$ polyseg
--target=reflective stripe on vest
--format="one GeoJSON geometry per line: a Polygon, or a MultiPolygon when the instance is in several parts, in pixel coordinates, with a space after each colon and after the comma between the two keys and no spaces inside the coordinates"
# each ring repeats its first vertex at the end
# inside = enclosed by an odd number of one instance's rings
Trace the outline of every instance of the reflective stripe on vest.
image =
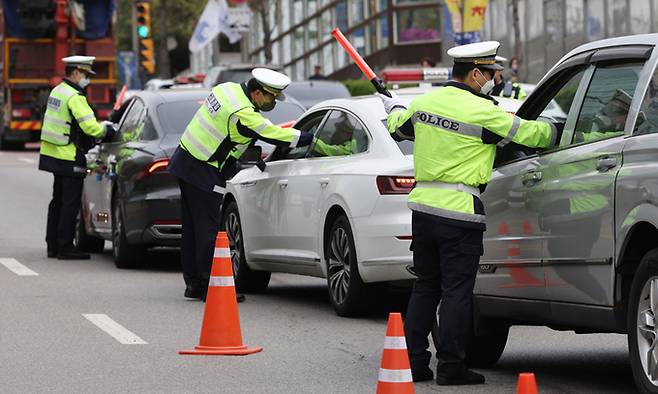
{"type": "Polygon", "coordinates": [[[63,82],[52,90],[48,98],[44,119],[41,132],[41,140],[59,146],[64,146],[69,144],[70,140],[69,136],[70,132],[71,115],[68,104],[69,99],[78,93],[76,90],[63,82]]]}
{"type": "Polygon", "coordinates": [[[416,111],[412,117],[412,124],[420,123],[441,129],[442,130],[467,136],[482,138],[482,127],[475,125],[473,125],[458,121],[427,112],[423,111],[416,111]]]}
{"type": "MultiPolygon", "coordinates": [[[[229,82],[215,86],[186,128],[181,140],[181,145],[198,160],[207,161],[213,156],[225,139],[229,137],[232,128],[236,130],[238,119],[234,114],[238,111],[252,104],[244,94],[239,84],[229,82]]],[[[224,160],[224,157],[216,159],[224,160]]]]}
{"type": "Polygon", "coordinates": [[[459,191],[468,193],[479,198],[480,196],[480,190],[476,187],[471,186],[460,183],[449,183],[437,181],[418,181],[415,187],[420,188],[432,188],[447,189],[459,191]]]}

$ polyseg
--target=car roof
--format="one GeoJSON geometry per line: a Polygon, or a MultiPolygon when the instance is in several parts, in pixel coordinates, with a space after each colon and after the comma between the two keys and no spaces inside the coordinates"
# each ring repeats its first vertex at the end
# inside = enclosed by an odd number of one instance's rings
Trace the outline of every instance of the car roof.
{"type": "Polygon", "coordinates": [[[173,89],[149,91],[140,91],[134,96],[142,98],[146,102],[153,105],[156,105],[167,102],[184,101],[201,100],[206,98],[209,92],[207,89],[193,88],[179,88],[171,90],[173,89]]]}

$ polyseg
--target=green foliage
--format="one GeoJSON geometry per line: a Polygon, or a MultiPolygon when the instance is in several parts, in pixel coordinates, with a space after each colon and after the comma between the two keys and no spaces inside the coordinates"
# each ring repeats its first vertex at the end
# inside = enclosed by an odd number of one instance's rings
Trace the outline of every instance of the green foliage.
{"type": "Polygon", "coordinates": [[[375,89],[371,82],[363,79],[357,80],[347,80],[341,81],[346,87],[352,96],[356,96],[369,95],[375,93],[375,89]]]}

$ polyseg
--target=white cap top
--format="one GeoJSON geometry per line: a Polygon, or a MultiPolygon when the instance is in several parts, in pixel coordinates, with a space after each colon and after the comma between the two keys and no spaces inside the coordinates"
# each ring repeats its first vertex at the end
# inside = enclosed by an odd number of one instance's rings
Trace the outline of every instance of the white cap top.
{"type": "Polygon", "coordinates": [[[477,43],[463,45],[454,47],[448,50],[447,54],[453,58],[455,63],[473,63],[478,66],[495,70],[500,70],[504,69],[500,65],[496,64],[496,56],[500,43],[496,41],[486,41],[477,43]]]}
{"type": "Polygon", "coordinates": [[[289,85],[291,81],[289,77],[284,74],[270,69],[264,68],[256,68],[252,70],[252,75],[263,87],[266,91],[278,97],[284,89],[289,85]]]}
{"type": "Polygon", "coordinates": [[[77,68],[87,72],[93,75],[96,73],[91,68],[95,59],[95,56],[81,56],[77,55],[75,56],[71,56],[65,57],[61,59],[67,66],[74,66],[77,68]]]}

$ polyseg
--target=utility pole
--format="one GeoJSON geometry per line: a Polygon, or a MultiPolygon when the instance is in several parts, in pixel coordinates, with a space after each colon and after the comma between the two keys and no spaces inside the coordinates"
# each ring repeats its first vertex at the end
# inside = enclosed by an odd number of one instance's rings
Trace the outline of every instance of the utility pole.
{"type": "Polygon", "coordinates": [[[132,50],[134,55],[135,61],[136,66],[134,71],[136,80],[141,82],[140,75],[140,56],[138,40],[137,33],[137,25],[136,8],[135,1],[132,1],[131,12],[131,24],[132,46],[132,50]]]}

